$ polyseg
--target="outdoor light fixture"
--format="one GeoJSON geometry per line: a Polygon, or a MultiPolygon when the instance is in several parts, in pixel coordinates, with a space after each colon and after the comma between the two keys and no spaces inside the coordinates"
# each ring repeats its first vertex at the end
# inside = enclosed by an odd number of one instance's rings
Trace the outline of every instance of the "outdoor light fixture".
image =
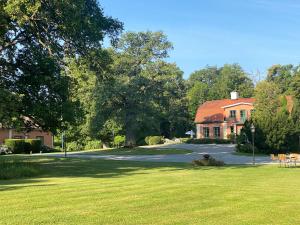
{"type": "Polygon", "coordinates": [[[251,124],[251,128],[249,129],[251,129],[252,137],[252,147],[253,155],[253,159],[252,162],[254,166],[255,164],[255,151],[254,140],[255,128],[254,124],[251,124]]]}

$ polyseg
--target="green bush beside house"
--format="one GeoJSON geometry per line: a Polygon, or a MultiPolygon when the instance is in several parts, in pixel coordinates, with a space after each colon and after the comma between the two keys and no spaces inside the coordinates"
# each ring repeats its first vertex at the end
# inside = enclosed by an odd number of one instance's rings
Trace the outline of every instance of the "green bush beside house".
{"type": "Polygon", "coordinates": [[[13,154],[34,153],[38,153],[40,152],[42,148],[42,144],[41,140],[37,139],[6,139],[5,141],[5,145],[11,150],[13,154]]]}

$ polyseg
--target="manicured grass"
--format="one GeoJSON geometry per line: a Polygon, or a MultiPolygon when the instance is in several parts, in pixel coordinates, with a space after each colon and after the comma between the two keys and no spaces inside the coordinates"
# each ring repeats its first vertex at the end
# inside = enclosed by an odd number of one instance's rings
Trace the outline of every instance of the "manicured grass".
{"type": "Polygon", "coordinates": [[[192,153],[192,151],[191,150],[179,149],[168,149],[142,148],[120,148],[116,149],[104,149],[92,151],[88,151],[82,152],[83,154],[102,155],[159,155],[178,154],[183,154],[192,153]]]}
{"type": "Polygon", "coordinates": [[[281,224],[300,224],[299,210],[300,206],[300,168],[279,168],[275,166],[248,167],[244,166],[209,167],[195,168],[188,164],[141,162],[95,160],[42,158],[30,158],[39,161],[44,171],[43,175],[33,178],[0,181],[0,200],[1,204],[0,217],[0,224],[25,224],[116,224],[120,225],[141,224],[205,224],[227,225],[246,224],[281,224]]]}
{"type": "Polygon", "coordinates": [[[2,156],[1,158],[0,156],[0,180],[5,179],[17,178],[30,177],[40,174],[42,172],[40,168],[38,163],[35,161],[25,160],[19,157],[6,157],[2,156]]]}

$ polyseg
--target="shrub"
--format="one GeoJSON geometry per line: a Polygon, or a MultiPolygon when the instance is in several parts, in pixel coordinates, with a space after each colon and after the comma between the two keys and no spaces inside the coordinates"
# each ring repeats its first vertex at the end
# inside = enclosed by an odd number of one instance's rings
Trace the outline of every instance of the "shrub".
{"type": "MultiPolygon", "coordinates": [[[[236,152],[245,153],[251,153],[253,152],[253,148],[252,144],[237,144],[236,147],[236,152]]],[[[258,153],[258,151],[256,147],[254,149],[255,153],[258,153]]]]}
{"type": "Polygon", "coordinates": [[[5,145],[10,149],[13,154],[18,154],[25,153],[25,140],[21,139],[5,139],[5,145]]]}
{"type": "Polygon", "coordinates": [[[146,144],[149,145],[149,140],[151,137],[152,136],[147,136],[145,139],[146,144]]]}
{"type": "Polygon", "coordinates": [[[42,143],[40,139],[25,139],[25,143],[29,143],[24,145],[26,146],[25,147],[29,149],[26,149],[28,153],[30,152],[34,153],[38,153],[42,150],[41,146],[42,148],[42,143]]]}
{"type": "Polygon", "coordinates": [[[114,140],[114,144],[113,142],[114,146],[115,146],[119,147],[124,145],[125,143],[125,136],[119,135],[115,137],[114,140]]]}
{"type": "Polygon", "coordinates": [[[215,159],[209,155],[208,154],[204,154],[206,155],[203,155],[203,159],[195,160],[191,163],[193,163],[193,165],[198,166],[223,166],[226,164],[222,161],[220,161],[215,159]]]}
{"type": "Polygon", "coordinates": [[[94,141],[89,141],[85,144],[85,148],[83,149],[87,150],[100,149],[103,147],[103,146],[101,141],[97,140],[92,140],[94,141]]]}
{"type": "Polygon", "coordinates": [[[149,136],[145,138],[146,143],[148,143],[148,145],[153,145],[162,144],[164,139],[162,136],[149,136]]]}
{"type": "Polygon", "coordinates": [[[5,142],[5,144],[10,150],[13,154],[17,154],[28,153],[32,152],[33,153],[37,153],[41,151],[41,145],[42,147],[41,140],[37,139],[6,139],[5,142]]]}
{"type": "Polygon", "coordinates": [[[66,146],[67,150],[68,151],[78,151],[82,150],[83,146],[80,144],[76,142],[69,142],[69,144],[68,142],[66,146]]]}

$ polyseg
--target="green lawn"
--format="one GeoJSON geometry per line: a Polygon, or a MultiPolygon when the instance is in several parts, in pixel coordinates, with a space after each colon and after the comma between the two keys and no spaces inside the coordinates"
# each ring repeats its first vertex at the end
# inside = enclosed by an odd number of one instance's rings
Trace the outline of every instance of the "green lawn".
{"type": "Polygon", "coordinates": [[[142,148],[119,148],[115,149],[103,149],[92,151],[85,151],[81,153],[83,154],[102,155],[160,155],[177,154],[181,154],[192,153],[192,151],[191,150],[179,149],[168,149],[142,148]]]}
{"type": "Polygon", "coordinates": [[[300,168],[279,168],[275,166],[264,166],[258,167],[236,166],[195,168],[187,164],[161,163],[72,159],[33,158],[29,160],[39,160],[41,164],[40,168],[43,174],[35,177],[0,181],[0,200],[1,204],[0,217],[0,225],[25,224],[117,224],[122,225],[139,224],[202,224],[230,225],[241,224],[281,224],[300,224],[300,216],[299,212],[300,204],[300,168]]]}

